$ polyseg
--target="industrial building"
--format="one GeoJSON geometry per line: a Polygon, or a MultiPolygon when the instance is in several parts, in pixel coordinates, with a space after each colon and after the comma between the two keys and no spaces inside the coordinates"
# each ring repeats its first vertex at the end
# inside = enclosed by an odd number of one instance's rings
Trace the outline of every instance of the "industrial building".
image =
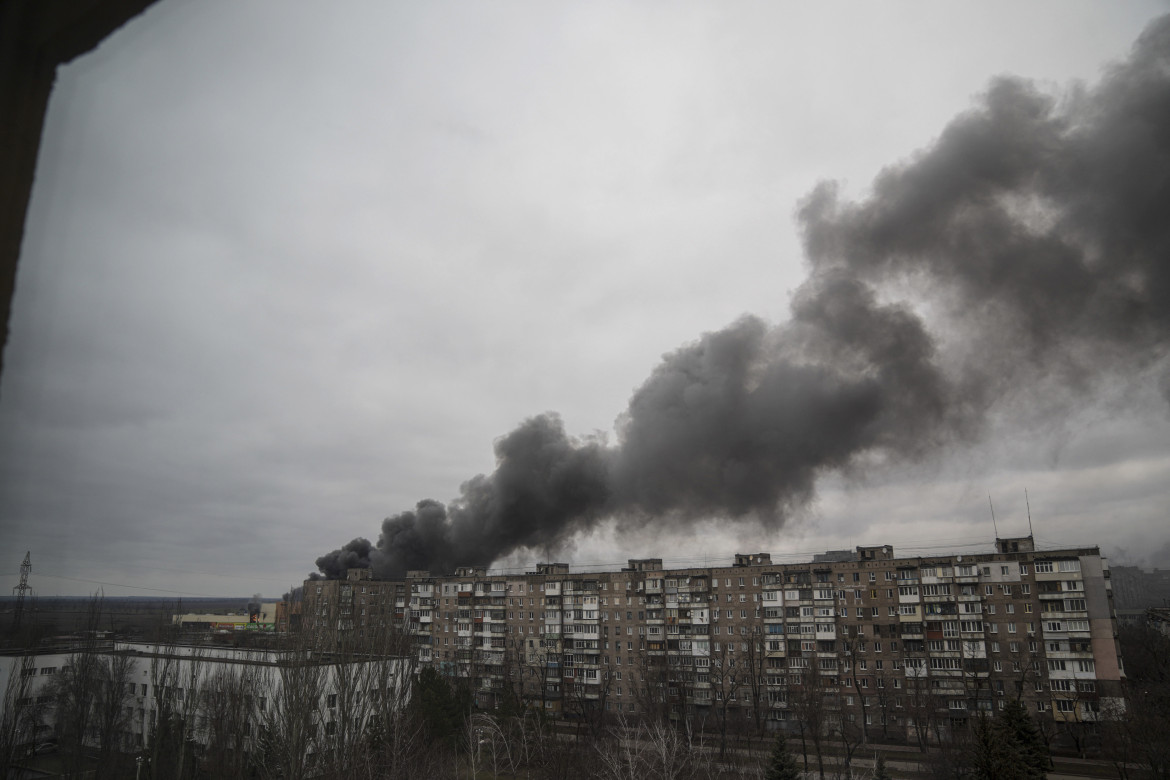
{"type": "Polygon", "coordinates": [[[256,602],[243,612],[205,613],[193,613],[175,614],[172,618],[173,624],[184,629],[215,631],[271,631],[275,630],[282,608],[283,602],[256,602]]]}

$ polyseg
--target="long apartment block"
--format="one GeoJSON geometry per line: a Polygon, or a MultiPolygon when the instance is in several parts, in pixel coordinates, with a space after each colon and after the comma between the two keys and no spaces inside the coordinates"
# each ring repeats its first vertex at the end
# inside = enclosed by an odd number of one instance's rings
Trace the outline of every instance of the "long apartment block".
{"type": "Polygon", "coordinates": [[[400,581],[378,581],[366,570],[349,570],[346,580],[310,580],[305,583],[305,623],[310,629],[370,634],[391,629],[411,635],[417,660],[471,686],[480,707],[491,709],[513,694],[542,709],[569,717],[598,709],[634,717],[653,709],[674,718],[708,715],[713,707],[746,719],[779,723],[799,718],[811,700],[800,692],[813,688],[835,722],[912,734],[958,727],[978,711],[994,711],[1015,697],[1056,722],[1091,725],[1120,705],[1121,667],[1107,563],[1097,547],[1036,551],[1031,537],[996,539],[995,553],[896,557],[892,546],[869,546],[821,555],[806,563],[773,563],[768,553],[737,555],[728,566],[666,569],[660,559],[640,559],[617,571],[574,573],[566,563],[539,564],[526,574],[489,574],[485,569],[463,568],[446,577],[415,571],[400,581]]]}

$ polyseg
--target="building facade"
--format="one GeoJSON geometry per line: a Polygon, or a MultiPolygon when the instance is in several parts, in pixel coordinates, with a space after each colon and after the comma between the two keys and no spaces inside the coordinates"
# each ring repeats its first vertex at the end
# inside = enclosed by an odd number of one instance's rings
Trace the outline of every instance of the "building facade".
{"type": "Polygon", "coordinates": [[[0,654],[0,689],[3,693],[2,724],[12,746],[32,745],[61,736],[73,722],[85,724],[74,738],[89,748],[104,743],[119,753],[140,753],[149,747],[161,720],[181,721],[184,736],[203,751],[213,747],[254,754],[266,738],[303,763],[345,741],[358,743],[371,721],[398,711],[407,703],[410,662],[402,658],[294,650],[259,650],[197,645],[108,642],[92,642],[82,646],[0,654]]]}
{"type": "Polygon", "coordinates": [[[573,573],[567,564],[541,564],[525,575],[503,575],[466,567],[447,577],[412,571],[397,582],[371,580],[368,570],[350,570],[347,580],[305,582],[305,625],[336,632],[398,631],[410,637],[417,660],[469,685],[480,707],[495,709],[511,697],[568,717],[604,712],[705,720],[735,718],[761,727],[817,716],[843,728],[874,730],[920,738],[961,727],[978,711],[994,712],[1014,697],[1058,723],[1093,724],[1103,713],[1120,706],[1121,667],[1107,564],[1096,547],[1037,552],[1030,537],[997,540],[994,553],[898,558],[891,546],[859,547],[851,553],[833,552],[806,563],[773,564],[768,554],[737,555],[729,566],[667,569],[660,559],[632,560],[620,571],[573,573]]]}

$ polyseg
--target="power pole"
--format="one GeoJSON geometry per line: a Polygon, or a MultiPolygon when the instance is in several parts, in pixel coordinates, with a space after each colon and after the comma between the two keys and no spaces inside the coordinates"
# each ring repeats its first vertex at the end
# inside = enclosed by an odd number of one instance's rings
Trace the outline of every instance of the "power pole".
{"type": "Polygon", "coordinates": [[[28,584],[28,578],[31,571],[30,551],[27,551],[20,569],[20,584],[13,589],[16,599],[16,603],[14,612],[12,632],[14,636],[21,626],[25,596],[31,588],[28,584]]]}

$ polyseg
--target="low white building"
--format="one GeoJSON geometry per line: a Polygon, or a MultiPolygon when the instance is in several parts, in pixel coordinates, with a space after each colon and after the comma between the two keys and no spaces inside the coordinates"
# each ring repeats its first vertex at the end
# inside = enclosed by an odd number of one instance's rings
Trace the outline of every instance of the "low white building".
{"type": "Polygon", "coordinates": [[[62,718],[63,708],[112,711],[117,717],[94,718],[77,741],[93,746],[106,741],[120,752],[145,752],[161,718],[179,726],[185,738],[206,751],[221,750],[250,752],[279,750],[285,760],[299,754],[304,762],[318,754],[360,741],[368,727],[404,707],[410,689],[407,661],[399,657],[324,653],[308,650],[263,650],[187,645],[108,642],[86,647],[0,655],[0,691],[4,691],[3,728],[8,743],[18,749],[57,736],[77,719],[62,718]]]}

